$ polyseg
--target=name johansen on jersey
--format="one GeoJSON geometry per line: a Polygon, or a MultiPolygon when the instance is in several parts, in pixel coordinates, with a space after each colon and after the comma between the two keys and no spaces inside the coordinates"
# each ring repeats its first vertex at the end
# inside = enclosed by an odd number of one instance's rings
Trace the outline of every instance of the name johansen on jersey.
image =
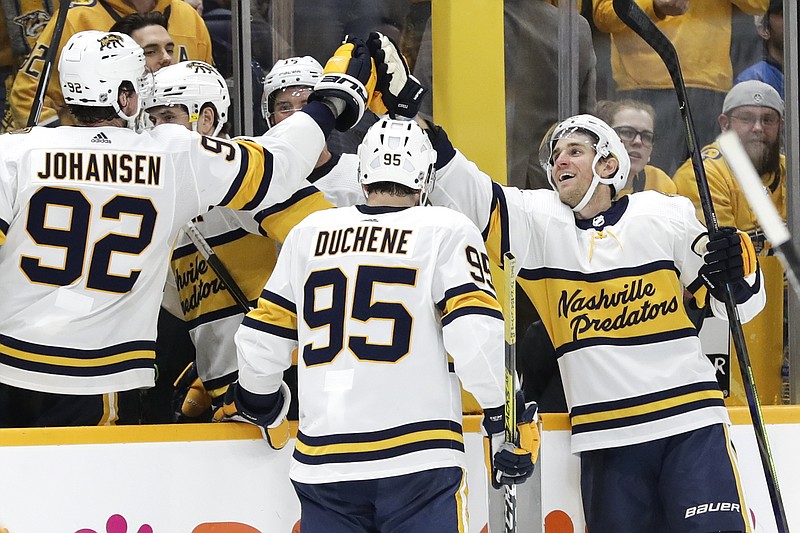
{"type": "Polygon", "coordinates": [[[161,156],[155,155],[110,152],[98,153],[68,152],[43,152],[41,156],[41,162],[33,167],[41,169],[35,175],[41,180],[63,180],[104,183],[126,183],[160,187],[160,183],[162,165],[161,156]]]}

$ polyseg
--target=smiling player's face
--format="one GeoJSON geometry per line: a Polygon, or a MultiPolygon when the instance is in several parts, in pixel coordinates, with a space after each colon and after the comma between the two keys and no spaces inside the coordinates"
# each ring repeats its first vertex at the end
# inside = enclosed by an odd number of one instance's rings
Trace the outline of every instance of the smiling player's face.
{"type": "Polygon", "coordinates": [[[552,176],[561,201],[572,208],[579,204],[593,181],[592,164],[595,154],[592,138],[584,133],[573,132],[557,141],[552,154],[553,167],[552,176]]]}

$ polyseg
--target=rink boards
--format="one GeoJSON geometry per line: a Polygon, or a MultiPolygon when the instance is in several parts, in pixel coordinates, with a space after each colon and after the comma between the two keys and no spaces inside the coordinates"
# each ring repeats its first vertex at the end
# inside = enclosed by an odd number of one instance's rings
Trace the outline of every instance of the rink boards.
{"type": "MultiPolygon", "coordinates": [[[[292,443],[280,452],[269,449],[255,427],[239,424],[66,428],[0,430],[0,527],[11,533],[292,533],[299,518],[299,507],[287,475],[292,443]]],[[[578,488],[578,459],[569,453],[567,417],[563,415],[543,415],[542,451],[536,475],[518,494],[522,532],[575,533],[584,531],[578,488]]],[[[800,530],[800,510],[792,503],[800,501],[800,453],[796,452],[800,436],[800,407],[764,407],[769,437],[790,526],[800,530]]],[[[776,530],[758,451],[746,408],[730,408],[734,424],[732,435],[739,455],[742,478],[757,532],[771,532],[776,530]]],[[[498,531],[497,495],[487,485],[479,416],[465,418],[465,440],[469,471],[470,533],[482,533],[491,522],[493,531],[498,531]]]]}

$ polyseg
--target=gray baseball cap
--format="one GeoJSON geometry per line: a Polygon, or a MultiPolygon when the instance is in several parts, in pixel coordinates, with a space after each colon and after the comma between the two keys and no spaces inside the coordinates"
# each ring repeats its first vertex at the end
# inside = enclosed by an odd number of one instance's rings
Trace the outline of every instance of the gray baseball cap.
{"type": "Polygon", "coordinates": [[[727,114],[734,109],[743,106],[765,106],[776,110],[782,118],[784,114],[784,103],[779,94],[773,87],[763,82],[756,80],[747,80],[739,83],[732,87],[726,96],[723,104],[722,113],[727,114]]]}

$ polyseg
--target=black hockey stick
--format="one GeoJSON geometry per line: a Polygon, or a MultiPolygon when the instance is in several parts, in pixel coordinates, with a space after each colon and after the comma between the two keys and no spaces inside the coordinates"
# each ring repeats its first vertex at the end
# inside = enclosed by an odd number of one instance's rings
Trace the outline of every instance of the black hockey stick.
{"type": "Polygon", "coordinates": [[[191,220],[183,227],[184,231],[218,277],[225,285],[228,291],[245,314],[252,309],[249,301],[228,270],[191,220]]]}
{"type": "MultiPolygon", "coordinates": [[[[506,252],[503,256],[504,285],[507,296],[507,304],[504,310],[505,322],[505,398],[504,417],[505,441],[519,447],[519,435],[516,420],[516,278],[516,260],[512,252],[506,252]]],[[[517,515],[516,484],[507,484],[503,486],[504,492],[504,533],[517,533],[517,515]]]]}
{"type": "MultiPolygon", "coordinates": [[[[668,70],[674,86],[687,138],[687,142],[698,188],[701,205],[710,238],[720,230],[714,209],[711,195],[701,157],[678,56],[674,47],[667,37],[658,29],[654,23],[633,0],[613,0],[613,7],[620,19],[646,42],[660,57],[668,70]]],[[[773,460],[764,423],[749,356],[732,289],[728,283],[725,293],[725,305],[745,391],[763,468],[779,533],[788,533],[788,526],[773,460]]]]}
{"type": "Polygon", "coordinates": [[[60,43],[68,12],[71,6],[71,2],[67,1],[61,3],[58,13],[54,30],[47,50],[43,59],[44,63],[38,82],[37,88],[26,126],[31,127],[37,125],[44,103],[45,94],[50,80],[53,66],[60,47],[60,43]]]}
{"type": "Polygon", "coordinates": [[[781,260],[790,285],[800,299],[800,259],[791,241],[791,235],[773,202],[766,193],[764,186],[753,164],[741,143],[740,138],[733,132],[729,131],[722,134],[718,139],[720,150],[725,158],[759,223],[773,249],[781,260]]]}

